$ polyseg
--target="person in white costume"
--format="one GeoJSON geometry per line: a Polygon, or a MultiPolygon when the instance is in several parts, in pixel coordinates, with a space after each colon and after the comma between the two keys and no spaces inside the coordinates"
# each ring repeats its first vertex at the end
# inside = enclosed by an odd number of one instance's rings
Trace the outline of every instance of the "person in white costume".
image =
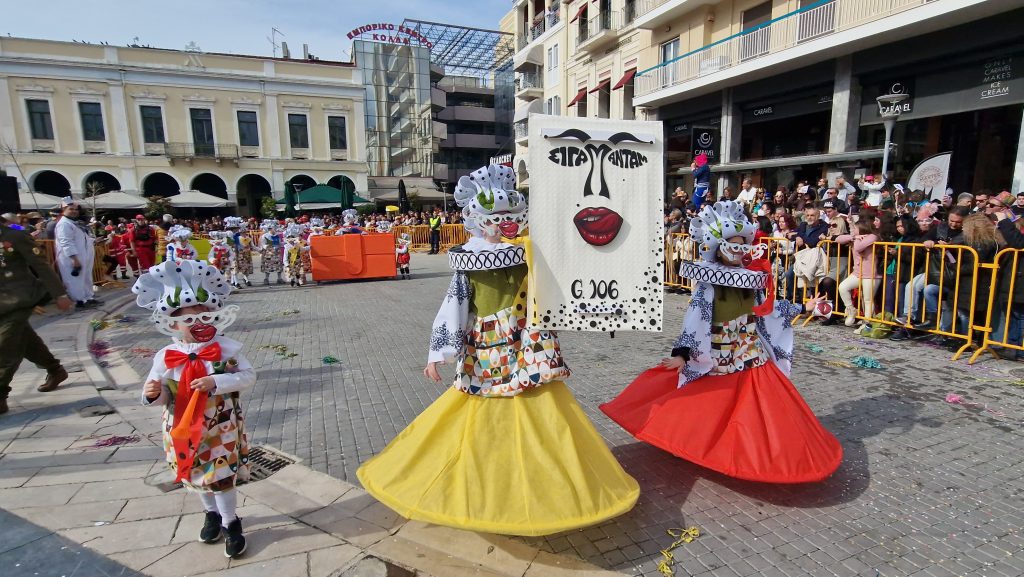
{"type": "Polygon", "coordinates": [[[94,248],[95,239],[90,233],[87,224],[79,220],[80,204],[71,197],[65,197],[61,203],[63,217],[56,224],[55,231],[56,259],[63,283],[69,296],[79,308],[102,303],[95,296],[92,275],[95,256],[94,248]]]}
{"type": "Polygon", "coordinates": [[[199,260],[198,252],[194,246],[190,244],[189,240],[193,234],[189,228],[177,225],[170,227],[167,236],[168,240],[166,252],[165,261],[174,262],[180,262],[184,260],[199,260]]]}

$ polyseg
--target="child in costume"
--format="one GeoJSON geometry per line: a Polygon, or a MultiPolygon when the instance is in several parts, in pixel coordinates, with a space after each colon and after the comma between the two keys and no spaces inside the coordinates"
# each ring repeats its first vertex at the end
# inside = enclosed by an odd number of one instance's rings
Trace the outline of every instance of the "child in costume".
{"type": "Polygon", "coordinates": [[[776,299],[763,245],[751,245],[758,227],[746,218],[741,204],[725,201],[705,206],[690,226],[690,234],[699,244],[701,260],[683,263],[681,274],[695,282],[682,330],[668,359],[640,375],[615,399],[599,408],[637,438],[700,465],[745,480],[779,483],[817,482],[831,475],[840,465],[843,451],[837,439],[821,425],[789,379],[793,349],[792,321],[798,314],[814,310],[824,299],[819,295],[802,306],[776,299]]]}
{"type": "Polygon", "coordinates": [[[249,361],[240,354],[241,343],[220,335],[237,317],[237,305],[224,306],[231,288],[217,270],[200,261],[185,260],[155,265],[132,286],[139,306],[152,310],[152,320],[160,332],[171,337],[174,342],[156,353],[143,390],[143,405],[163,407],[163,441],[168,463],[185,489],[198,494],[207,515],[198,539],[205,543],[215,543],[225,536],[225,555],[235,559],[245,551],[246,544],[240,520],[236,514],[237,494],[235,490],[236,481],[248,478],[248,446],[239,399],[240,391],[255,384],[256,373],[249,361]]]}
{"type": "Polygon", "coordinates": [[[304,260],[304,254],[307,250],[301,238],[302,229],[299,225],[293,224],[285,230],[285,241],[282,264],[291,286],[301,286],[305,285],[306,267],[304,260]]]}
{"type": "Polygon", "coordinates": [[[367,234],[366,230],[358,225],[358,212],[354,209],[347,209],[342,212],[343,225],[337,230],[336,235],[349,234],[367,234]]]}
{"type": "Polygon", "coordinates": [[[260,238],[261,270],[265,275],[264,285],[270,286],[270,273],[277,273],[277,284],[283,284],[282,274],[283,264],[283,249],[281,237],[278,231],[279,226],[276,220],[266,218],[261,224],[261,229],[264,231],[260,238]]]}
{"type": "Polygon", "coordinates": [[[116,228],[113,228],[107,240],[109,248],[109,255],[117,260],[113,268],[108,274],[112,274],[113,278],[117,278],[117,273],[120,272],[120,279],[128,279],[128,262],[129,240],[126,228],[124,224],[118,224],[116,228]]]}
{"type": "Polygon", "coordinates": [[[226,217],[224,221],[225,227],[229,235],[227,240],[232,253],[231,258],[231,283],[234,288],[240,288],[243,283],[247,286],[252,286],[248,275],[253,274],[252,250],[251,239],[247,232],[244,220],[240,217],[226,217]]]}
{"type": "Polygon", "coordinates": [[[175,225],[168,230],[167,236],[168,240],[165,257],[164,261],[178,262],[186,260],[198,260],[198,253],[196,249],[189,241],[193,232],[185,226],[175,225]]]}
{"type": "Polygon", "coordinates": [[[232,267],[232,252],[228,244],[228,239],[231,234],[226,231],[212,231],[209,233],[210,241],[210,250],[208,256],[208,262],[223,275],[229,274],[232,267]]]}
{"type": "Polygon", "coordinates": [[[545,535],[598,523],[626,512],[634,506],[640,490],[635,480],[624,472],[561,379],[569,375],[554,332],[532,328],[526,320],[527,266],[524,247],[502,241],[516,237],[528,222],[525,201],[514,189],[514,173],[511,168],[493,165],[461,178],[454,194],[473,238],[448,254],[455,274],[433,325],[425,376],[440,383],[437,365],[455,360],[455,384],[415,419],[392,443],[358,469],[358,478],[369,493],[404,517],[464,529],[512,535],[545,535]]]}
{"type": "Polygon", "coordinates": [[[407,233],[402,233],[398,238],[396,250],[396,261],[401,275],[403,279],[410,278],[410,254],[411,236],[407,233]]]}

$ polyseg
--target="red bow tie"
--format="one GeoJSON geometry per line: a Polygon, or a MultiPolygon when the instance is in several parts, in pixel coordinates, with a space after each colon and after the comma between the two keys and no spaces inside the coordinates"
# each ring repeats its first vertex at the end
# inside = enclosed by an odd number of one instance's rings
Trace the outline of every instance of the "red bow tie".
{"type": "Polygon", "coordinates": [[[164,358],[167,368],[173,368],[184,365],[178,383],[171,434],[177,465],[177,481],[190,478],[193,460],[201,439],[204,421],[203,417],[208,393],[204,391],[193,391],[191,384],[195,379],[208,376],[204,361],[216,362],[221,360],[222,352],[220,344],[215,342],[196,352],[186,353],[176,350],[166,350],[164,358]]]}

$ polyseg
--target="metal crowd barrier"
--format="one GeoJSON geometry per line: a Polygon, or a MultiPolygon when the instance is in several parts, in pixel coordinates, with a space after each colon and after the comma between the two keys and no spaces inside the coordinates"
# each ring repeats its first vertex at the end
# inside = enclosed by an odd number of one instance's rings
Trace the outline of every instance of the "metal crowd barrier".
{"type": "MultiPolygon", "coordinates": [[[[101,284],[108,281],[105,272],[108,265],[103,261],[103,257],[109,254],[109,250],[106,244],[99,244],[94,247],[95,255],[93,268],[92,272],[94,284],[101,284]]],[[[54,240],[41,240],[37,239],[36,242],[40,245],[44,252],[44,256],[51,267],[60,275],[56,261],[54,240]]]]}
{"type": "MultiPolygon", "coordinates": [[[[872,296],[872,315],[865,314],[862,282],[857,284],[851,310],[847,310],[840,296],[839,286],[852,275],[865,278],[855,270],[851,246],[828,240],[820,241],[817,248],[821,250],[823,275],[810,280],[790,276],[798,250],[791,250],[788,239],[768,237],[759,241],[768,246],[767,257],[771,263],[778,297],[801,302],[823,291],[822,280],[832,278],[836,286],[826,294],[834,303],[834,316],[844,319],[851,314],[862,323],[877,323],[910,329],[917,325],[922,332],[962,340],[964,344],[951,355],[955,361],[969,350],[975,349],[968,363],[973,363],[985,352],[998,356],[992,346],[1024,352],[1024,346],[1018,341],[1024,322],[1024,288],[1017,282],[1016,273],[1024,264],[1024,249],[1004,249],[990,262],[981,262],[977,251],[970,246],[935,244],[930,248],[920,243],[875,242],[871,247],[876,268],[876,287],[872,296]],[[1007,298],[1001,298],[1000,283],[1009,284],[1007,298]],[[911,315],[914,301],[918,302],[917,318],[911,315]]],[[[679,270],[684,258],[696,258],[696,246],[690,243],[683,247],[687,234],[673,234],[666,239],[664,287],[676,289],[692,289],[690,280],[680,277],[679,270]]],[[[805,325],[813,318],[809,315],[802,315],[805,325]]]]}

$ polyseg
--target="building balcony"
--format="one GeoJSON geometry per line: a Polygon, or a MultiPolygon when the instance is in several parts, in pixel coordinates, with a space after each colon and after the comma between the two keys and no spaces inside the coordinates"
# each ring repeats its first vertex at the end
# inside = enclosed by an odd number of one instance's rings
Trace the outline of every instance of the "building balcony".
{"type": "Polygon", "coordinates": [[[528,121],[526,120],[513,123],[513,128],[515,140],[516,143],[525,145],[528,139],[528,121]]]}
{"type": "Polygon", "coordinates": [[[715,0],[638,0],[635,4],[636,20],[635,18],[637,28],[652,30],[661,28],[700,6],[715,3],[715,0]]]}
{"type": "Polygon", "coordinates": [[[537,99],[543,97],[543,75],[538,67],[534,72],[521,73],[517,75],[514,82],[515,90],[514,88],[515,98],[527,101],[537,99]]]}
{"type": "Polygon", "coordinates": [[[577,35],[577,42],[576,47],[577,51],[595,51],[603,49],[617,39],[617,32],[622,26],[621,12],[603,12],[587,20],[586,26],[580,26],[577,35]]]}
{"type": "Polygon", "coordinates": [[[448,136],[447,124],[441,122],[434,121],[432,124],[432,136],[433,138],[442,140],[447,138],[448,136]]]}
{"type": "Polygon", "coordinates": [[[690,98],[743,82],[748,82],[890,42],[896,37],[917,36],[1013,9],[1013,0],[825,0],[777,18],[638,73],[635,80],[637,106],[656,107],[680,100],[683,94],[690,98]]]}
{"type": "Polygon", "coordinates": [[[434,112],[442,110],[446,107],[447,95],[445,91],[436,87],[431,87],[431,107],[434,112]]]}
{"type": "MultiPolygon", "coordinates": [[[[516,70],[528,56],[522,53],[528,49],[540,48],[538,41],[543,37],[549,37],[552,32],[560,23],[560,12],[558,8],[559,3],[553,3],[554,11],[548,13],[542,18],[537,19],[534,24],[530,25],[528,30],[523,34],[517,36],[517,55],[514,59],[516,70]]],[[[539,64],[541,62],[538,58],[534,63],[539,64]]],[[[532,61],[535,59],[528,57],[532,61]]]]}
{"type": "Polygon", "coordinates": [[[491,134],[449,134],[447,138],[441,142],[441,148],[484,149],[490,149],[497,148],[497,143],[495,135],[491,134]]]}
{"type": "Polygon", "coordinates": [[[175,143],[164,143],[164,155],[173,166],[175,160],[184,160],[190,165],[194,159],[214,159],[219,165],[224,160],[231,160],[238,166],[239,154],[238,146],[231,144],[209,144],[175,143]]]}
{"type": "Polygon", "coordinates": [[[443,121],[463,121],[493,123],[495,122],[495,109],[491,107],[469,106],[452,106],[446,108],[437,114],[437,119],[443,121]]]}

